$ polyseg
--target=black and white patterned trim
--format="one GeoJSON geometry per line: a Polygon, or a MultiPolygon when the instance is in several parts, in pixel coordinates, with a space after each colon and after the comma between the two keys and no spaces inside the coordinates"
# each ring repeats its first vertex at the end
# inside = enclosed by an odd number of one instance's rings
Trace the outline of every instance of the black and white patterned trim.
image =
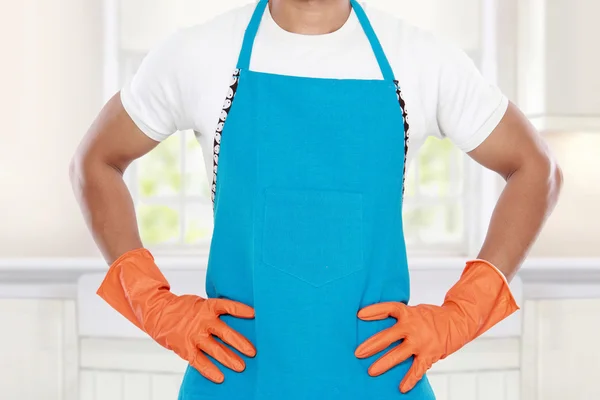
{"type": "Polygon", "coordinates": [[[406,167],[409,144],[410,130],[406,105],[404,98],[403,98],[399,83],[399,81],[395,80],[394,81],[396,88],[396,92],[399,103],[401,108],[404,124],[404,168],[403,173],[402,194],[404,195],[405,190],[406,172],[406,167]]]}
{"type": "Polygon", "coordinates": [[[232,106],[233,102],[238,86],[240,70],[235,68],[232,78],[221,113],[214,138],[213,149],[213,179],[211,191],[211,199],[214,207],[217,180],[218,160],[220,152],[221,137],[226,120],[232,106]]]}

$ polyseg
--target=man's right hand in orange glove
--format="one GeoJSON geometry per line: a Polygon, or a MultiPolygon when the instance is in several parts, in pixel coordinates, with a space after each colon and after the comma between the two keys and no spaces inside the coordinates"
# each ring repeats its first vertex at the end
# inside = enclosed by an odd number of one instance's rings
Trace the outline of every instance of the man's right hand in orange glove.
{"type": "Polygon", "coordinates": [[[205,377],[216,383],[224,382],[224,374],[208,359],[207,354],[234,371],[240,372],[245,369],[245,363],[236,353],[215,339],[217,337],[250,358],[256,355],[255,347],[243,336],[226,325],[218,316],[225,315],[249,319],[254,318],[254,309],[248,306],[231,300],[221,299],[205,299],[192,295],[177,296],[171,292],[169,284],[156,265],[150,252],[144,249],[138,249],[126,253],[113,263],[97,293],[110,305],[164,347],[173,351],[187,361],[205,377]]]}

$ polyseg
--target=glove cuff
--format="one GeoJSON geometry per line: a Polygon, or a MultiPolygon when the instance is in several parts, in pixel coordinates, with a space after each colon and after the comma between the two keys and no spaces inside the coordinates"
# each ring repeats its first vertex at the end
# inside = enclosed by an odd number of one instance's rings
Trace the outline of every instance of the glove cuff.
{"type": "Polygon", "coordinates": [[[463,274],[467,272],[468,269],[480,263],[482,263],[488,266],[489,267],[499,275],[506,284],[507,285],[509,285],[508,281],[505,275],[494,265],[490,262],[482,259],[476,259],[468,261],[467,261],[465,269],[463,272],[463,274]]]}
{"type": "Polygon", "coordinates": [[[506,277],[490,262],[476,259],[468,261],[459,281],[454,285],[446,295],[445,304],[452,303],[458,306],[467,321],[470,341],[478,337],[489,329],[515,312],[519,309],[509,287],[506,277]]]}
{"type": "Polygon", "coordinates": [[[112,263],[103,281],[97,290],[97,294],[113,308],[141,329],[145,331],[141,321],[143,321],[142,315],[137,315],[145,311],[136,304],[136,298],[141,295],[145,298],[146,303],[153,298],[160,297],[161,293],[170,291],[170,285],[155,263],[152,255],[147,249],[141,248],[126,252],[112,263]]]}

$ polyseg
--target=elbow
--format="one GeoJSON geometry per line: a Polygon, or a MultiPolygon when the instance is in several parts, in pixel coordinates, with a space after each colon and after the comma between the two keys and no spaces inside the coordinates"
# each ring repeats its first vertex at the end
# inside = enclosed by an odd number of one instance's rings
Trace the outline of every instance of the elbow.
{"type": "Polygon", "coordinates": [[[76,153],[73,155],[69,164],[69,169],[68,171],[70,183],[73,190],[76,195],[81,191],[82,184],[83,180],[83,176],[85,175],[84,166],[86,163],[86,156],[78,149],[76,153]]]}
{"type": "Polygon", "coordinates": [[[549,213],[554,209],[559,199],[562,189],[564,180],[562,169],[551,154],[547,153],[534,157],[528,157],[526,161],[514,173],[509,176],[509,180],[514,176],[520,176],[527,182],[527,186],[539,196],[540,206],[543,204],[543,208],[549,213]]]}
{"type": "Polygon", "coordinates": [[[69,179],[71,183],[73,187],[76,181],[77,181],[77,177],[79,174],[79,168],[76,156],[72,157],[70,162],[69,165],[69,179]]]}
{"type": "Polygon", "coordinates": [[[71,159],[70,163],[69,164],[69,179],[73,190],[76,191],[76,190],[78,186],[79,178],[78,178],[81,173],[80,169],[80,165],[81,163],[79,162],[77,154],[75,154],[71,159]]]}
{"type": "Polygon", "coordinates": [[[564,179],[562,169],[555,160],[551,159],[550,162],[549,187],[549,199],[552,204],[556,204],[562,190],[563,184],[564,179]]]}
{"type": "Polygon", "coordinates": [[[72,157],[70,161],[68,171],[71,187],[75,195],[79,200],[83,191],[86,180],[89,180],[91,160],[90,159],[89,153],[85,152],[79,149],[72,157]]]}
{"type": "Polygon", "coordinates": [[[115,173],[122,179],[124,169],[107,162],[105,157],[100,156],[97,151],[92,151],[80,148],[76,152],[71,158],[68,171],[70,183],[74,194],[79,201],[84,197],[85,193],[97,186],[106,183],[107,179],[111,179],[115,173]]]}

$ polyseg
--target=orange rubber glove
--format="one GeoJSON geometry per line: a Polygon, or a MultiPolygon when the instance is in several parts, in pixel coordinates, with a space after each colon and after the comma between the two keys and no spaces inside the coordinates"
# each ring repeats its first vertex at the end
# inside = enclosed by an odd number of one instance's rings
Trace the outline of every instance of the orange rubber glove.
{"type": "Polygon", "coordinates": [[[226,299],[204,299],[194,295],[177,296],[171,292],[169,284],[156,265],[150,252],[144,249],[138,249],[126,253],[113,263],[99,289],[97,294],[116,310],[149,335],[162,346],[173,351],[187,361],[205,377],[216,383],[224,382],[224,374],[207,358],[206,353],[233,371],[242,372],[245,368],[245,362],[230,349],[215,339],[213,335],[247,356],[254,357],[256,353],[254,346],[243,336],[226,325],[218,316],[227,314],[240,318],[254,318],[254,310],[249,306],[226,299]]]}
{"type": "Polygon", "coordinates": [[[499,322],[519,309],[511,293],[506,280],[502,273],[486,260],[469,261],[460,279],[449,291],[442,306],[426,305],[409,306],[399,302],[382,303],[368,306],[359,311],[358,318],[367,321],[383,320],[391,316],[397,320],[395,325],[373,336],[364,342],[356,349],[355,354],[358,358],[368,358],[384,350],[397,341],[402,340],[401,344],[393,348],[372,364],[368,371],[371,376],[379,376],[414,355],[413,363],[400,385],[401,392],[406,393],[412,389],[434,363],[455,352],[499,322]]]}

